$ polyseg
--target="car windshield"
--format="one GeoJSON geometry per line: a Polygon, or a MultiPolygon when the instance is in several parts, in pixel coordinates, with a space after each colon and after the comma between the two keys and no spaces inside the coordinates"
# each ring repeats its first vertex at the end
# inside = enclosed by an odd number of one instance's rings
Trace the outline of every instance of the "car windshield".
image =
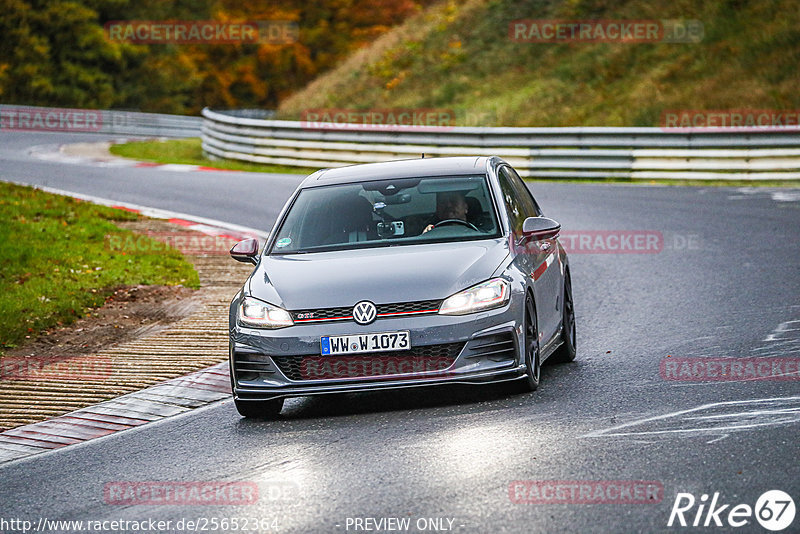
{"type": "Polygon", "coordinates": [[[301,191],[284,219],[271,249],[271,254],[286,254],[383,246],[483,239],[500,236],[500,232],[485,176],[481,175],[466,176],[392,179],[308,188],[301,191]]]}

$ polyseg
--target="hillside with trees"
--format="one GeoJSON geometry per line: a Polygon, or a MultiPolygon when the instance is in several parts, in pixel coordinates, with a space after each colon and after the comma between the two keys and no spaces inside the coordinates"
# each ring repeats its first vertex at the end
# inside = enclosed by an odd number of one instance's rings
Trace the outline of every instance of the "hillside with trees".
{"type": "Polygon", "coordinates": [[[795,0],[686,0],[618,1],[596,0],[472,0],[438,3],[378,39],[371,47],[359,50],[333,70],[283,102],[278,111],[282,118],[299,118],[306,108],[415,108],[452,110],[466,125],[549,126],[658,126],[665,110],[780,110],[797,114],[800,107],[800,10],[795,0]],[[702,37],[695,42],[526,42],[511,38],[510,24],[521,19],[581,21],[693,21],[702,25],[702,37]]]}
{"type": "Polygon", "coordinates": [[[389,29],[419,11],[430,0],[384,0],[378,3],[362,0],[282,0],[267,2],[248,0],[13,0],[0,0],[0,103],[9,104],[128,109],[173,113],[197,113],[202,107],[274,109],[280,100],[300,88],[354,51],[370,43],[389,29]],[[291,21],[300,30],[297,39],[289,43],[196,44],[137,44],[110,39],[103,26],[110,21],[203,21],[291,21]]]}

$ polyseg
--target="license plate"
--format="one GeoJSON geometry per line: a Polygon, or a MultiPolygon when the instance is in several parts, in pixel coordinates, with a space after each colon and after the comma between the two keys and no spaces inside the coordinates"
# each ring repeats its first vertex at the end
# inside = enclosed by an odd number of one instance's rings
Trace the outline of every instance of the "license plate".
{"type": "Polygon", "coordinates": [[[321,338],[321,355],[349,354],[391,351],[403,351],[411,348],[409,331],[404,331],[396,332],[363,334],[342,336],[326,336],[321,338]]]}

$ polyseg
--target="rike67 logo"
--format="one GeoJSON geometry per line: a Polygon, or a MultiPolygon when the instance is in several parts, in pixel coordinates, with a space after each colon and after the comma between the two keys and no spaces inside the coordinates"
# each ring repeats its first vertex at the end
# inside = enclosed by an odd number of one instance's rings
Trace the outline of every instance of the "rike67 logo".
{"type": "Polygon", "coordinates": [[[780,490],[771,490],[762,494],[757,500],[754,507],[743,503],[735,505],[723,504],[720,500],[720,493],[715,491],[709,503],[709,495],[703,494],[698,500],[691,493],[677,493],[667,524],[668,528],[674,526],[711,527],[709,526],[736,528],[751,524],[753,517],[764,528],[771,531],[781,531],[792,525],[795,517],[796,510],[794,501],[788,494],[780,490]]]}

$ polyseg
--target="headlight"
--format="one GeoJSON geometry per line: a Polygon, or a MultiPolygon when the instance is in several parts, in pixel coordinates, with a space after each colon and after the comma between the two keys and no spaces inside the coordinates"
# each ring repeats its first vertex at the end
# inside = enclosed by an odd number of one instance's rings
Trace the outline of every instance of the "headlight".
{"type": "Polygon", "coordinates": [[[477,285],[449,297],[442,304],[439,310],[439,314],[448,315],[462,315],[495,308],[501,307],[508,303],[510,296],[510,287],[508,282],[500,278],[496,278],[477,285]]]}
{"type": "Polygon", "coordinates": [[[266,303],[251,297],[245,297],[242,302],[239,309],[239,318],[241,322],[247,325],[257,327],[275,329],[294,325],[290,313],[281,308],[266,303]]]}

